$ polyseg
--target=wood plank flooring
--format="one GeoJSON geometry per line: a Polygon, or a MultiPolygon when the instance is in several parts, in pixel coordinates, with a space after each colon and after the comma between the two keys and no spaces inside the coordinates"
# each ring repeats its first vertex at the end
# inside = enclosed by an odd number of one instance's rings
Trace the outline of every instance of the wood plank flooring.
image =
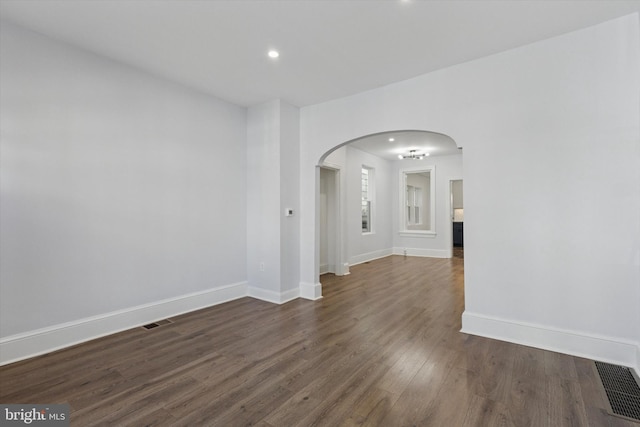
{"type": "Polygon", "coordinates": [[[173,323],[149,330],[138,328],[0,368],[0,403],[67,403],[71,406],[71,426],[113,425],[124,426],[356,426],[639,426],[607,414],[592,361],[459,333],[463,305],[463,259],[459,253],[451,260],[393,256],[352,267],[350,276],[322,276],[324,299],[317,301],[296,300],[280,306],[249,298],[245,298],[171,319],[173,323]]]}

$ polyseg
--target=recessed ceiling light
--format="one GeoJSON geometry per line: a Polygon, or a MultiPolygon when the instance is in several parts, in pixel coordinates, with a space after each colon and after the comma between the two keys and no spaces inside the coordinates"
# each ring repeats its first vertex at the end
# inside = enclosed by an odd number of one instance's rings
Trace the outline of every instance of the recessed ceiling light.
{"type": "Polygon", "coordinates": [[[389,142],[393,142],[396,140],[392,137],[388,139],[389,142]]]}
{"type": "Polygon", "coordinates": [[[268,55],[270,58],[274,58],[274,59],[279,57],[279,52],[275,50],[269,50],[268,55]]]}

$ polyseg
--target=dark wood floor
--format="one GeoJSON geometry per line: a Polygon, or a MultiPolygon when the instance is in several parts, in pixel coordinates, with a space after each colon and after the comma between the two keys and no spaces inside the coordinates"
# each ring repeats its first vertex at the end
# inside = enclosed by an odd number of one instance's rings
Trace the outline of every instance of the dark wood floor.
{"type": "Polygon", "coordinates": [[[345,425],[403,426],[639,426],[607,414],[591,361],[459,333],[463,301],[463,260],[459,255],[450,260],[393,256],[351,268],[349,277],[322,276],[324,299],[317,301],[296,300],[281,306],[246,298],[174,318],[174,323],[149,330],[138,328],[51,354],[0,368],[0,403],[70,403],[72,426],[107,425],[234,426],[238,425],[279,426],[345,425]]]}

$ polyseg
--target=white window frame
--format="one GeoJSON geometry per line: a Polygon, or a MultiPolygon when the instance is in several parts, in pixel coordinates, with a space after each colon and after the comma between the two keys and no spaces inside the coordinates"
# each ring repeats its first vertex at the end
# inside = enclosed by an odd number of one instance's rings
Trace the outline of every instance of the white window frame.
{"type": "Polygon", "coordinates": [[[435,211],[436,213],[435,199],[436,192],[435,189],[436,174],[434,165],[412,168],[404,168],[399,171],[399,175],[400,215],[399,234],[403,235],[421,237],[436,237],[435,211]],[[415,173],[430,173],[429,200],[429,222],[427,230],[417,230],[409,229],[408,226],[415,225],[420,225],[425,217],[424,198],[424,191],[421,197],[422,200],[416,201],[415,189],[409,196],[410,191],[407,184],[407,174],[412,174],[415,173]],[[418,208],[420,218],[418,222],[415,222],[416,214],[416,208],[418,208]]]}
{"type": "Polygon", "coordinates": [[[361,220],[365,218],[364,213],[366,208],[368,215],[368,230],[361,226],[361,230],[362,234],[373,234],[375,231],[374,223],[375,217],[375,169],[366,165],[362,165],[361,172],[361,184],[360,188],[361,192],[361,205],[360,209],[361,213],[361,220]],[[366,169],[367,181],[367,189],[364,188],[364,181],[363,177],[366,169]]]}

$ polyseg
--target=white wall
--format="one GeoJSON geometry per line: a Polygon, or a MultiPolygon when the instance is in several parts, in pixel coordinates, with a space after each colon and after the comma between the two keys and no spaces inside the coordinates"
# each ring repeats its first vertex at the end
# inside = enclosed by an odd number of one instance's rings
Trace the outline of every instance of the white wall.
{"type": "MultiPolygon", "coordinates": [[[[19,341],[23,343],[38,334],[39,344],[55,347],[63,344],[50,336],[63,324],[68,343],[148,321],[157,316],[183,311],[221,300],[213,295],[220,289],[222,301],[246,293],[246,179],[245,110],[122,65],[2,22],[0,75],[1,109],[1,161],[0,342],[2,346],[2,362],[20,356],[8,348],[19,341]],[[110,325],[97,324],[108,317],[110,325]],[[89,326],[79,333],[83,323],[89,326]]],[[[38,344],[26,351],[42,351],[38,344]]]]}
{"type": "Polygon", "coordinates": [[[247,180],[249,184],[247,190],[247,272],[250,290],[255,296],[275,299],[279,298],[281,277],[280,272],[281,259],[280,244],[280,204],[280,116],[279,101],[273,101],[259,105],[250,107],[248,111],[247,124],[247,180]]]}
{"type": "Polygon", "coordinates": [[[299,109],[279,100],[275,100],[249,108],[247,130],[247,177],[249,184],[247,194],[247,262],[250,296],[277,303],[282,303],[299,296],[299,187],[297,178],[299,174],[299,109]],[[284,216],[287,208],[293,209],[293,216],[284,216]]]}
{"type": "Polygon", "coordinates": [[[280,191],[281,249],[281,289],[282,301],[290,298],[299,296],[299,244],[300,240],[299,227],[299,196],[300,192],[299,181],[300,152],[299,147],[299,109],[280,100],[280,132],[281,138],[280,183],[281,187],[280,191]],[[288,217],[283,214],[287,208],[293,209],[293,215],[288,217]]]}
{"type": "Polygon", "coordinates": [[[301,286],[317,285],[314,182],[315,167],[323,153],[344,142],[373,133],[403,129],[429,130],[448,134],[464,149],[465,211],[465,301],[464,330],[468,332],[639,367],[637,352],[640,330],[640,150],[640,49],[639,20],[637,14],[346,98],[301,109],[301,286]],[[495,214],[510,211],[509,217],[495,214]]]}
{"type": "Polygon", "coordinates": [[[346,207],[345,228],[347,235],[348,263],[352,265],[368,261],[391,254],[392,242],[391,232],[392,228],[391,220],[392,200],[392,174],[391,162],[353,147],[346,146],[346,207]],[[361,172],[363,165],[374,169],[374,189],[375,193],[372,211],[373,218],[372,222],[373,228],[371,233],[362,233],[361,214],[361,172]]]}

